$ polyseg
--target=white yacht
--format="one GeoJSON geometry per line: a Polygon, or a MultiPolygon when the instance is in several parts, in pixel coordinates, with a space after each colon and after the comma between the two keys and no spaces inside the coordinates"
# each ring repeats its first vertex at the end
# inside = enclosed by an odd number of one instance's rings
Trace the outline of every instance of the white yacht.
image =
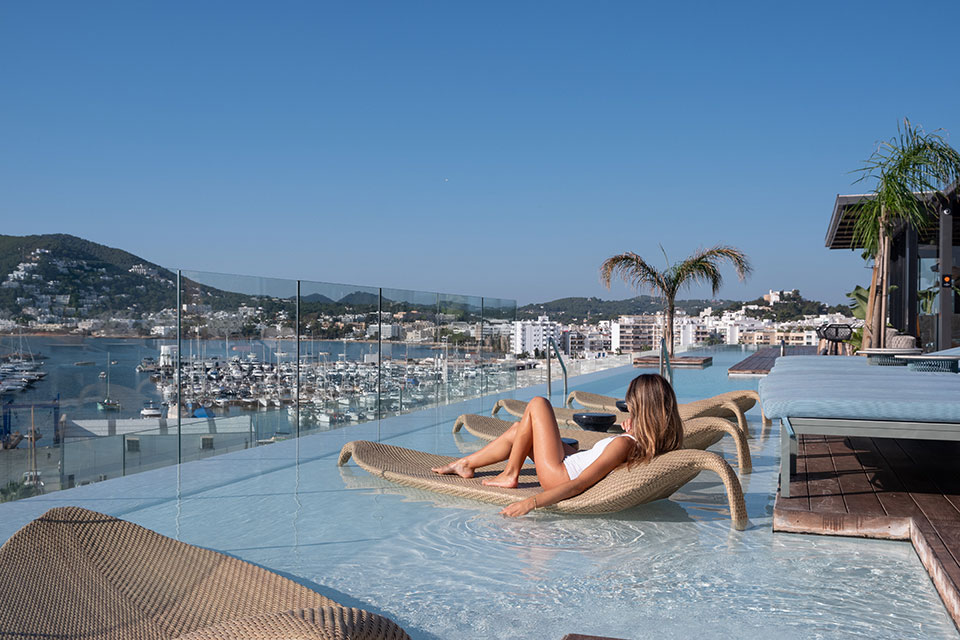
{"type": "Polygon", "coordinates": [[[162,418],[163,414],[161,409],[156,406],[154,402],[151,401],[146,403],[140,412],[141,418],[162,418]]]}

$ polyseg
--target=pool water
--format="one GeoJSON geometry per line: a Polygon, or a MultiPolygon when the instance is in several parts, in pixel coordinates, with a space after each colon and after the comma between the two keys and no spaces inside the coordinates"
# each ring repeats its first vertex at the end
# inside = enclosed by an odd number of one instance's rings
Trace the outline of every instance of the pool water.
{"type": "MultiPolygon", "coordinates": [[[[704,473],[669,499],[608,516],[562,516],[538,512],[519,519],[503,519],[495,506],[399,487],[370,475],[352,464],[336,467],[338,449],[350,439],[370,439],[454,456],[476,450],[482,444],[470,435],[450,433],[454,418],[464,412],[488,412],[497,397],[487,397],[82,487],[0,506],[0,541],[53,505],[73,504],[122,517],[182,541],[222,551],[279,572],[344,604],[388,615],[417,639],[456,639],[469,637],[558,639],[570,632],[626,638],[672,638],[777,635],[778,639],[843,637],[882,638],[957,637],[957,632],[910,543],[771,533],[771,516],[778,469],[778,430],[761,433],[759,410],[750,412],[754,472],[742,478],[751,525],[745,532],[732,530],[721,483],[711,474],[704,473]]],[[[736,388],[756,388],[756,379],[727,379],[726,368],[746,355],[737,350],[717,350],[712,368],[676,371],[676,389],[681,403],[736,388]]],[[[637,370],[628,367],[571,379],[571,388],[621,396],[637,370]]],[[[726,438],[713,447],[735,465],[735,451],[726,438]]],[[[526,399],[544,391],[542,387],[517,390],[515,397],[526,399]]],[[[561,404],[561,384],[554,383],[554,403],[561,404]]]]}

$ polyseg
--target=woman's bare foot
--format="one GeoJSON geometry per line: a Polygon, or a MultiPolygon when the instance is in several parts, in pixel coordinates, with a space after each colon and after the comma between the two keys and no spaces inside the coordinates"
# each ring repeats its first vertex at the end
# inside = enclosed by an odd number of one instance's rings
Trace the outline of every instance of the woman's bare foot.
{"type": "Polygon", "coordinates": [[[486,478],[481,481],[483,485],[507,488],[516,488],[518,485],[518,479],[516,475],[508,473],[505,471],[491,478],[486,478]]]}
{"type": "Polygon", "coordinates": [[[467,463],[465,458],[461,458],[447,465],[439,467],[435,467],[431,469],[434,473],[445,475],[455,474],[463,478],[470,478],[474,477],[474,470],[467,463]]]}

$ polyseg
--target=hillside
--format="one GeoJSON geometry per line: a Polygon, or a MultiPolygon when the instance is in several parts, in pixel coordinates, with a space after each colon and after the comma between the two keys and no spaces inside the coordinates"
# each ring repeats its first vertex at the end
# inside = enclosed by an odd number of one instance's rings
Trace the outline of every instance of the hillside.
{"type": "MultiPolygon", "coordinates": [[[[615,319],[621,315],[634,315],[655,313],[663,309],[663,302],[649,294],[621,300],[605,300],[595,297],[569,297],[542,303],[529,304],[518,308],[517,315],[518,319],[534,319],[538,316],[546,314],[553,320],[560,322],[592,322],[615,319]]],[[[731,301],[693,300],[677,300],[676,307],[692,315],[697,314],[705,308],[711,306],[715,308],[730,305],[731,301]]]]}
{"type": "MultiPolygon", "coordinates": [[[[48,324],[65,323],[73,326],[82,319],[128,318],[138,321],[149,315],[176,308],[176,273],[128,252],[65,234],[25,236],[0,236],[0,320],[13,320],[22,327],[32,322],[48,324]]],[[[291,325],[295,305],[293,298],[250,293],[234,292],[192,281],[184,275],[182,300],[183,304],[193,304],[200,313],[221,311],[234,313],[242,306],[259,308],[261,320],[291,325]]],[[[307,294],[301,301],[301,316],[304,321],[314,320],[321,315],[366,314],[377,312],[379,298],[376,294],[359,290],[347,293],[336,300],[320,293],[307,294]]],[[[437,312],[437,305],[384,298],[383,309],[390,312],[413,311],[429,316],[437,312]]],[[[439,311],[456,320],[466,319],[480,310],[465,303],[442,299],[439,311]]],[[[249,283],[248,279],[237,279],[238,286],[249,283]]]]}
{"type": "Polygon", "coordinates": [[[78,317],[94,313],[134,308],[144,314],[176,306],[175,274],[166,269],[122,250],[109,247],[66,234],[29,236],[0,236],[0,310],[13,317],[47,315],[78,317]]]}

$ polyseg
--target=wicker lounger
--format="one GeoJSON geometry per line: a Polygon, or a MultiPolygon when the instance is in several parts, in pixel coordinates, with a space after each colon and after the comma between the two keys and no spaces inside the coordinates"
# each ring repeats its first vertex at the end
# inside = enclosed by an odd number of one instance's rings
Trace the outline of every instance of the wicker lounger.
{"type": "Polygon", "coordinates": [[[409,640],[409,636],[391,620],[362,610],[347,608],[286,578],[236,558],[168,538],[138,525],[77,507],[57,507],[20,529],[0,549],[0,637],[100,640],[146,640],[234,638],[283,638],[409,640]]]}
{"type": "MultiPolygon", "coordinates": [[[[585,492],[544,509],[553,512],[587,514],[611,513],[670,496],[702,471],[712,471],[718,474],[725,485],[732,524],[738,530],[744,530],[748,523],[742,489],[734,471],[719,455],[705,451],[685,449],[666,453],[645,464],[639,464],[628,470],[626,465],[621,465],[585,492]]],[[[384,444],[366,441],[353,441],[343,446],[337,463],[342,466],[352,457],[361,468],[384,479],[406,486],[502,505],[506,505],[536,494],[541,491],[533,465],[526,465],[521,472],[519,488],[514,489],[485,486],[480,482],[483,477],[496,474],[504,468],[505,463],[485,467],[473,478],[466,479],[455,475],[439,475],[430,471],[431,467],[445,465],[457,459],[384,444]]]]}
{"type": "MultiPolygon", "coordinates": [[[[679,404],[678,409],[683,420],[700,417],[712,417],[735,418],[740,429],[749,437],[748,422],[744,414],[760,401],[759,395],[756,391],[748,390],[735,390],[693,402],[679,404]]],[[[609,412],[617,412],[616,402],[619,398],[581,391],[571,391],[566,400],[566,405],[576,402],[585,408],[609,412]]],[[[770,427],[771,423],[766,417],[761,406],[762,425],[770,427]]]]}
{"type": "MultiPolygon", "coordinates": [[[[683,421],[683,448],[704,450],[721,440],[725,434],[730,435],[736,444],[739,470],[741,474],[751,473],[752,469],[752,460],[748,444],[745,437],[736,426],[726,419],[713,417],[707,417],[683,421]]],[[[472,414],[464,414],[456,418],[452,432],[457,433],[463,428],[474,436],[489,441],[503,434],[514,423],[494,417],[472,414]]],[[[580,429],[566,429],[561,427],[561,436],[578,440],[581,449],[590,449],[597,441],[615,434],[606,432],[597,432],[580,429]]]]}

